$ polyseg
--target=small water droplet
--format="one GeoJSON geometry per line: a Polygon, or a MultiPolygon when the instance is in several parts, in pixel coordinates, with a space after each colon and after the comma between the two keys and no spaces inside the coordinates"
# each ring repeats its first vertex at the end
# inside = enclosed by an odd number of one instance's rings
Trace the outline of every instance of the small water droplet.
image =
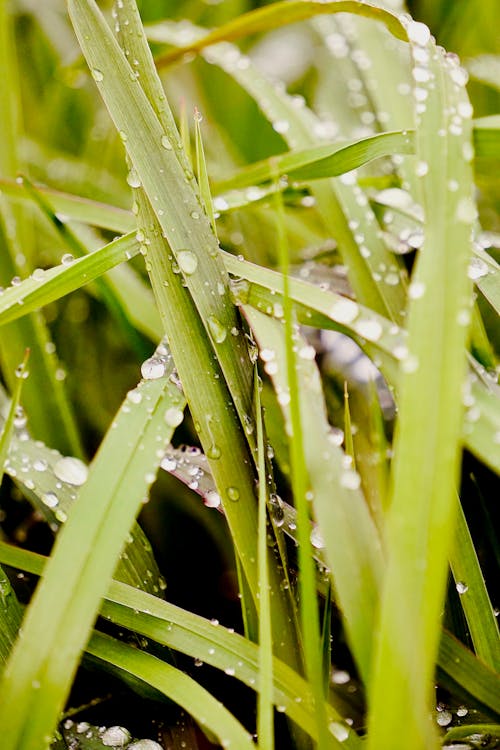
{"type": "Polygon", "coordinates": [[[220,458],[221,456],[221,450],[219,446],[215,444],[211,444],[206,452],[206,454],[209,459],[216,460],[220,458]]]}
{"type": "Polygon", "coordinates": [[[413,281],[410,285],[408,290],[408,294],[410,298],[414,300],[422,298],[424,296],[426,288],[425,283],[418,281],[413,281]]]}
{"type": "Polygon", "coordinates": [[[53,468],[55,476],[62,481],[72,484],[76,486],[80,486],[84,484],[88,475],[88,467],[80,459],[73,457],[63,457],[55,463],[53,468]]]}
{"type": "Polygon", "coordinates": [[[239,490],[235,487],[231,486],[232,487],[227,488],[227,495],[230,500],[234,502],[238,501],[240,496],[240,494],[239,490]]]}
{"type": "Polygon", "coordinates": [[[70,253],[66,253],[62,256],[61,260],[61,264],[65,266],[67,266],[71,265],[74,261],[75,260],[74,256],[70,253]]]}
{"type": "Polygon", "coordinates": [[[179,266],[183,272],[187,275],[192,275],[196,271],[198,264],[198,260],[196,255],[192,251],[188,250],[182,250],[177,253],[177,261],[179,266]]]}
{"type": "Polygon", "coordinates": [[[277,133],[282,134],[287,133],[290,127],[290,123],[286,120],[278,120],[272,123],[273,128],[277,133]]]}
{"type": "Polygon", "coordinates": [[[44,459],[38,458],[33,461],[33,467],[36,471],[41,472],[43,472],[47,470],[48,464],[46,460],[44,459]]]}
{"type": "Polygon", "coordinates": [[[221,499],[219,494],[214,490],[209,490],[204,496],[203,500],[205,505],[210,508],[218,508],[221,504],[221,499]]]}
{"type": "Polygon", "coordinates": [[[370,341],[377,341],[381,336],[383,332],[382,326],[377,320],[371,319],[373,320],[362,320],[356,323],[355,327],[357,332],[364,338],[370,341]]]}
{"type": "Polygon", "coordinates": [[[447,711],[440,711],[437,715],[436,720],[438,725],[443,727],[448,726],[451,722],[453,717],[452,716],[451,712],[447,711]]]}
{"type": "Polygon", "coordinates": [[[462,581],[458,581],[456,584],[456,588],[457,592],[461,595],[466,593],[468,590],[468,585],[462,581]]]}
{"type": "Polygon", "coordinates": [[[312,530],[310,534],[310,541],[313,547],[317,549],[321,549],[325,547],[324,540],[319,527],[315,526],[312,530]]]}
{"type": "Polygon", "coordinates": [[[161,138],[161,145],[164,149],[168,150],[172,150],[172,146],[170,141],[167,135],[163,134],[161,138]]]}
{"type": "Polygon", "coordinates": [[[56,508],[59,502],[59,499],[55,493],[51,492],[48,492],[43,495],[43,501],[46,506],[50,508],[56,508]]]}
{"type": "Polygon", "coordinates": [[[94,68],[91,72],[93,79],[97,82],[102,82],[104,78],[104,75],[100,69],[94,68]]]}
{"type": "Polygon", "coordinates": [[[332,672],[331,679],[332,683],[336,684],[341,685],[347,684],[350,680],[350,675],[347,671],[343,670],[333,670],[332,672]]]}
{"type": "Polygon", "coordinates": [[[355,490],[359,488],[361,483],[361,479],[359,474],[355,471],[351,469],[343,471],[340,477],[340,484],[347,489],[355,490]]]}

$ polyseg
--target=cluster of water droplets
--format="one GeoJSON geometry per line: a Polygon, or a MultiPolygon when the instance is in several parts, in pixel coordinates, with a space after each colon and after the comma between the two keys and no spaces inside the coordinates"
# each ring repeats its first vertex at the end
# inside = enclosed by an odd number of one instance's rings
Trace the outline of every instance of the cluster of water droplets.
{"type": "Polygon", "coordinates": [[[118,725],[107,727],[97,727],[92,725],[85,721],[75,722],[69,719],[64,722],[62,728],[65,739],[68,743],[78,742],[79,738],[84,738],[89,741],[93,742],[92,747],[99,748],[112,748],[116,750],[163,750],[163,746],[156,741],[151,739],[139,739],[133,740],[131,733],[127,728],[118,725]]]}

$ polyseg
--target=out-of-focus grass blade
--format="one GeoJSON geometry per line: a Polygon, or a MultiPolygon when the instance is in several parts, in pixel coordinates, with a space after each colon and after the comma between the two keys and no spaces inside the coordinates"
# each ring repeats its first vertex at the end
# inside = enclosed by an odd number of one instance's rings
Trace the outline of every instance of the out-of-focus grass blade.
{"type": "Polygon", "coordinates": [[[500,91],[500,55],[486,54],[465,60],[465,66],[473,78],[478,81],[494,88],[500,91]]]}
{"type": "Polygon", "coordinates": [[[46,270],[37,269],[30,278],[24,280],[18,285],[6,289],[0,298],[0,325],[6,324],[54,301],[98,278],[104,273],[120,263],[128,260],[139,253],[140,248],[134,232],[106,245],[102,248],[82,258],[74,260],[70,265],[63,264],[46,270]]]}
{"type": "Polygon", "coordinates": [[[399,718],[405,716],[406,750],[437,747],[437,738],[428,718],[432,700],[432,682],[439,643],[440,623],[454,525],[460,449],[460,434],[463,417],[462,394],[466,369],[466,348],[471,306],[471,284],[467,274],[471,253],[473,224],[477,215],[473,200],[471,122],[472,110],[465,92],[466,73],[434,46],[428,27],[412,21],[407,25],[416,69],[422,70],[424,98],[416,102],[417,156],[416,174],[420,181],[425,220],[425,243],[419,254],[409,290],[408,355],[403,361],[393,462],[387,540],[388,558],[379,622],[375,630],[375,654],[369,700],[370,705],[368,743],[370,750],[400,749],[399,718]]]}
{"type": "MultiPolygon", "coordinates": [[[[56,212],[76,221],[89,224],[120,233],[125,233],[136,229],[136,220],[132,213],[120,208],[88,199],[80,196],[62,192],[45,186],[34,183],[37,192],[47,197],[56,212]]],[[[25,202],[29,199],[22,180],[11,180],[1,177],[0,182],[0,188],[5,195],[17,201],[25,202]]]]}
{"type": "MultiPolygon", "coordinates": [[[[500,738],[500,724],[471,724],[451,728],[446,734],[443,739],[443,743],[447,743],[446,746],[449,747],[448,743],[452,743],[451,748],[460,740],[469,740],[475,744],[479,741],[482,745],[486,747],[500,738]]],[[[468,743],[465,747],[469,747],[468,743]]]]}
{"type": "Polygon", "coordinates": [[[5,464],[9,450],[17,410],[20,404],[21,393],[25,378],[29,376],[29,372],[27,367],[30,351],[27,349],[22,363],[16,369],[16,374],[17,380],[15,390],[14,390],[7,415],[3,423],[0,435],[0,485],[3,478],[5,464]]]}
{"type": "MultiPolygon", "coordinates": [[[[211,621],[126,585],[112,581],[102,608],[103,616],[120,626],[141,634],[148,638],[224,671],[231,677],[234,669],[234,677],[255,690],[259,690],[259,646],[235,632],[228,630],[216,621],[211,621]]],[[[273,664],[273,700],[294,722],[312,737],[316,738],[316,726],[311,689],[307,682],[282,661],[274,657],[273,664]]],[[[0,542],[0,562],[36,575],[43,575],[45,557],[0,542]]],[[[332,737],[332,747],[359,748],[362,744],[356,733],[350,732],[341,745],[332,737]]],[[[332,706],[326,704],[328,722],[341,722],[341,718],[332,706]]]]}
{"type": "Polygon", "coordinates": [[[459,502],[454,545],[450,557],[450,563],[456,586],[467,622],[474,649],[478,657],[493,670],[500,673],[500,639],[497,621],[485,584],[481,569],[462,508],[459,502]]]}
{"type": "Polygon", "coordinates": [[[66,523],[60,532],[44,578],[37,589],[24,618],[22,639],[16,642],[1,682],[0,723],[5,750],[38,750],[47,747],[91,628],[128,533],[160,463],[159,448],[167,446],[175,428],[183,419],[183,396],[169,378],[173,371],[173,360],[164,356],[164,377],[157,380],[145,381],[142,386],[129,394],[102,444],[66,523]]]}
{"type": "Polygon", "coordinates": [[[212,199],[204,150],[201,132],[201,127],[202,115],[196,108],[195,113],[195,138],[196,152],[197,178],[200,189],[200,197],[206,213],[209,218],[215,236],[217,236],[216,224],[213,210],[212,199]]]}
{"type": "Polygon", "coordinates": [[[474,144],[477,157],[497,159],[500,158],[500,115],[486,116],[488,117],[479,118],[474,121],[474,144]]]}
{"type": "MultiPolygon", "coordinates": [[[[350,467],[346,467],[344,452],[329,439],[329,429],[318,371],[311,357],[311,350],[303,339],[294,342],[298,349],[297,371],[301,393],[301,415],[307,439],[304,443],[304,452],[315,515],[323,538],[316,543],[322,546],[330,569],[338,605],[343,613],[346,632],[361,675],[369,683],[372,637],[383,567],[381,546],[379,536],[359,487],[359,476],[350,467]]],[[[243,309],[261,350],[274,353],[277,372],[270,374],[287,421],[289,421],[288,390],[284,367],[285,357],[282,324],[245,305],[243,309]]]]}
{"type": "Polygon", "coordinates": [[[230,177],[217,181],[213,187],[214,191],[219,192],[236,188],[246,187],[273,179],[277,175],[286,175],[293,180],[312,180],[341,175],[379,158],[395,154],[414,154],[414,133],[410,131],[399,131],[391,133],[382,133],[347,144],[343,143],[324,145],[274,156],[243,168],[230,177]]]}
{"type": "Polygon", "coordinates": [[[340,12],[347,12],[370,18],[382,22],[398,39],[407,40],[404,27],[396,16],[376,6],[354,0],[333,0],[333,2],[325,2],[314,0],[287,0],[283,2],[278,2],[266,7],[251,11],[232,20],[213,31],[208,33],[199,40],[183,46],[164,55],[157,59],[157,67],[163,67],[183,58],[188,53],[199,52],[208,46],[221,42],[237,40],[249,35],[271,30],[278,27],[282,27],[284,23],[293,23],[310,18],[319,14],[328,14],[340,12]]]}
{"type": "MultiPolygon", "coordinates": [[[[30,415],[35,434],[63,450],[79,455],[82,451],[75,419],[62,382],[56,378],[57,361],[46,349],[50,342],[48,330],[42,317],[36,313],[3,331],[0,341],[0,355],[4,377],[12,391],[15,387],[14,372],[28,347],[31,351],[31,377],[24,390],[24,405],[30,415]],[[40,400],[40,393],[45,393],[45,398],[40,400]]],[[[3,1],[0,5],[0,74],[3,82],[0,92],[0,173],[3,178],[14,178],[19,170],[18,147],[21,136],[21,103],[11,10],[3,1]]],[[[0,285],[7,286],[11,280],[29,268],[33,241],[30,216],[23,206],[10,206],[4,196],[0,196],[0,285]]]]}
{"type": "Polygon", "coordinates": [[[87,646],[87,652],[101,660],[116,667],[140,679],[150,686],[155,688],[186,710],[201,726],[207,729],[219,739],[223,745],[245,750],[256,750],[251,736],[224,705],[193,679],[183,672],[153,656],[103,634],[94,632],[87,646]]]}

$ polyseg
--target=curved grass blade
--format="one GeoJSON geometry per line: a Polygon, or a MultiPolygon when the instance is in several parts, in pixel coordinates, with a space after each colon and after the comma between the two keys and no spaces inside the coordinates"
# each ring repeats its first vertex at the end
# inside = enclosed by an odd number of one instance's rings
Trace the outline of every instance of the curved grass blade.
{"type": "Polygon", "coordinates": [[[7,415],[2,425],[0,436],[0,485],[2,482],[3,476],[12,436],[16,414],[19,408],[22,389],[24,381],[29,375],[27,367],[30,351],[26,350],[23,361],[16,369],[16,374],[17,380],[15,390],[14,390],[7,415]]]}
{"type": "MultiPolygon", "coordinates": [[[[141,634],[148,638],[217,668],[236,678],[254,690],[259,690],[259,647],[254,643],[214,621],[209,620],[124,584],[115,581],[111,583],[101,610],[103,616],[120,626],[141,634]]],[[[312,737],[316,739],[316,723],[314,719],[313,700],[309,684],[286,664],[275,657],[273,661],[273,701],[301,728],[312,737]]],[[[43,575],[45,560],[43,556],[0,542],[0,562],[36,575],[43,575]]],[[[341,743],[344,748],[360,748],[361,741],[354,731],[341,743]]],[[[328,722],[342,723],[342,718],[331,705],[325,704],[328,722]]],[[[332,735],[331,742],[332,747],[341,747],[332,735]]]]}
{"type": "Polygon", "coordinates": [[[306,20],[318,14],[329,14],[341,12],[347,12],[366,17],[381,22],[398,38],[407,41],[404,27],[396,16],[374,5],[354,0],[333,0],[333,2],[319,2],[315,0],[287,0],[283,2],[278,2],[266,7],[253,10],[234,19],[215,30],[208,33],[196,42],[185,45],[158,58],[156,62],[159,68],[164,67],[182,59],[187,54],[201,51],[205,48],[218,42],[233,41],[254,34],[271,30],[275,28],[282,27],[284,23],[295,23],[299,21],[306,20]]]}
{"type": "Polygon", "coordinates": [[[400,747],[399,718],[405,716],[407,750],[438,747],[435,731],[428,719],[433,698],[432,683],[439,642],[440,624],[456,510],[456,491],[460,454],[460,434],[463,417],[462,391],[466,373],[466,348],[471,305],[471,283],[467,276],[472,244],[472,225],[476,218],[472,187],[470,127],[471,108],[464,89],[465,72],[436,49],[426,25],[410,21],[408,29],[416,66],[425,69],[427,80],[420,85],[426,94],[424,107],[417,102],[417,175],[420,180],[425,219],[425,243],[420,251],[409,291],[408,336],[409,359],[403,368],[394,452],[387,537],[388,561],[376,640],[372,682],[370,686],[368,747],[372,750],[395,750],[400,747]]]}
{"type": "Polygon", "coordinates": [[[0,677],[11,651],[13,645],[17,637],[22,619],[22,610],[15,593],[8,578],[0,566],[0,677]]]}
{"type": "Polygon", "coordinates": [[[338,176],[358,168],[376,159],[395,154],[414,154],[414,133],[410,131],[398,131],[396,132],[385,132],[346,144],[342,142],[289,152],[283,155],[277,155],[243,168],[233,175],[225,179],[219,180],[212,187],[217,194],[223,191],[255,185],[272,180],[277,176],[286,176],[292,180],[306,181],[338,176]]]}
{"type": "Polygon", "coordinates": [[[198,723],[219,738],[223,746],[231,746],[245,750],[256,750],[252,737],[227,709],[203,687],[183,672],[153,656],[101,633],[94,632],[87,646],[88,653],[107,663],[140,679],[148,685],[155,688],[186,710],[198,723]]]}
{"type": "Polygon", "coordinates": [[[23,638],[16,642],[0,685],[0,724],[5,750],[39,750],[47,747],[90,631],[128,533],[152,481],[159,463],[158,448],[167,445],[175,428],[182,420],[183,396],[169,378],[173,371],[173,361],[164,356],[165,376],[158,381],[147,381],[127,398],[102,444],[66,523],[60,532],[44,578],[37,589],[23,621],[23,638]]]}

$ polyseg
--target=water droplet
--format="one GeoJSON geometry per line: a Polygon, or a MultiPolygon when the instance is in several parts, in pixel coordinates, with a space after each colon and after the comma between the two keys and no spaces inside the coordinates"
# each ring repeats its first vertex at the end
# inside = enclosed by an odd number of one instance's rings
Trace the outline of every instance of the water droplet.
{"type": "Polygon", "coordinates": [[[180,425],[184,419],[184,415],[183,410],[177,407],[173,406],[166,410],[164,418],[167,425],[174,428],[180,425]]]}
{"type": "Polygon", "coordinates": [[[67,266],[71,265],[74,261],[75,260],[74,256],[70,253],[66,253],[62,256],[61,260],[61,264],[65,266],[67,266]]]}
{"type": "Polygon", "coordinates": [[[469,268],[468,273],[469,278],[474,280],[479,279],[488,274],[488,265],[485,261],[480,258],[472,258],[469,264],[469,268]]]}
{"type": "Polygon", "coordinates": [[[167,150],[171,150],[172,146],[170,141],[168,137],[164,134],[161,138],[161,144],[163,148],[167,150]]]}
{"type": "Polygon", "coordinates": [[[319,527],[315,526],[312,530],[310,534],[310,541],[313,547],[317,549],[321,549],[325,547],[324,540],[319,527]]]}
{"type": "Polygon", "coordinates": [[[282,134],[287,133],[290,127],[290,123],[286,120],[277,120],[272,124],[273,128],[277,133],[282,134]]]}
{"type": "Polygon", "coordinates": [[[460,200],[457,206],[455,216],[456,220],[462,223],[469,224],[473,223],[477,218],[477,209],[474,201],[470,198],[465,197],[460,200]]]}
{"type": "Polygon", "coordinates": [[[55,463],[53,468],[55,476],[62,481],[78,486],[83,485],[87,479],[88,473],[88,467],[80,459],[73,457],[63,457],[55,463]]]}
{"type": "Polygon", "coordinates": [[[41,472],[43,472],[47,470],[48,464],[46,460],[44,459],[38,458],[33,461],[33,467],[36,471],[41,472]]]}
{"type": "Polygon", "coordinates": [[[429,169],[428,163],[424,161],[419,161],[416,165],[415,169],[415,173],[418,177],[422,177],[426,175],[428,173],[429,169]]]}
{"type": "Polygon", "coordinates": [[[137,404],[141,403],[142,399],[142,393],[136,388],[134,388],[127,393],[127,399],[134,404],[137,404]]]}
{"type": "Polygon", "coordinates": [[[429,42],[431,37],[430,30],[424,23],[418,22],[412,20],[408,24],[406,30],[410,41],[421,46],[425,46],[429,42]]]}
{"type": "Polygon", "coordinates": [[[329,730],[334,737],[340,742],[344,742],[348,738],[349,734],[349,728],[337,722],[331,722],[329,725],[329,730]]]}
{"type": "Polygon", "coordinates": [[[359,474],[355,471],[351,469],[343,471],[340,477],[340,485],[348,489],[355,490],[359,488],[361,483],[361,479],[359,474]]]}
{"type": "Polygon", "coordinates": [[[93,79],[97,82],[102,82],[104,78],[104,76],[101,70],[94,68],[91,72],[93,79]]]}
{"type": "Polygon", "coordinates": [[[468,714],[468,710],[465,706],[461,706],[457,709],[457,713],[456,711],[458,717],[463,717],[467,715],[468,714]]]}
{"type": "Polygon", "coordinates": [[[440,711],[437,715],[436,720],[438,725],[443,727],[447,726],[451,723],[452,719],[452,714],[448,711],[440,711]]]}
{"type": "Polygon", "coordinates": [[[281,527],[284,522],[284,514],[283,505],[280,497],[275,493],[271,493],[269,499],[269,509],[274,522],[277,527],[281,527]]]}
{"type": "Polygon", "coordinates": [[[468,590],[468,585],[462,581],[458,581],[456,584],[456,588],[457,592],[461,595],[466,593],[468,590]]]}
{"type": "Polygon", "coordinates": [[[59,502],[59,499],[56,494],[52,492],[47,492],[49,493],[44,494],[43,499],[44,504],[50,508],[56,508],[59,502]]]}
{"type": "Polygon", "coordinates": [[[227,488],[227,495],[230,500],[234,502],[238,501],[240,496],[240,494],[239,490],[235,487],[231,486],[232,487],[227,488]]]}
{"type": "Polygon", "coordinates": [[[203,498],[205,506],[212,508],[218,508],[221,504],[221,499],[219,494],[214,490],[209,490],[204,496],[203,498]]]}
{"type": "Polygon", "coordinates": [[[141,366],[141,375],[146,380],[152,380],[160,378],[165,375],[166,367],[164,358],[152,356],[143,362],[141,366]]]}
{"type": "Polygon", "coordinates": [[[410,285],[408,291],[409,297],[412,299],[419,299],[423,297],[425,293],[426,287],[424,282],[418,281],[413,281],[410,285]]]}
{"type": "Polygon", "coordinates": [[[230,676],[234,676],[235,674],[235,669],[231,667],[227,667],[224,671],[226,675],[230,676]]]}
{"type": "Polygon", "coordinates": [[[219,344],[223,343],[225,341],[227,334],[227,330],[218,319],[214,315],[208,316],[208,325],[215,342],[219,344]]]}
{"type": "Polygon", "coordinates": [[[221,456],[221,450],[219,446],[215,444],[211,444],[206,452],[206,454],[209,459],[216,460],[220,458],[221,456]]]}
{"type": "Polygon", "coordinates": [[[191,275],[196,271],[198,264],[198,260],[196,255],[192,251],[188,250],[182,250],[177,253],[177,261],[179,266],[183,272],[187,275],[191,275]]]}
{"type": "Polygon", "coordinates": [[[333,670],[332,672],[331,679],[332,683],[341,685],[346,684],[350,681],[350,675],[347,671],[343,670],[333,670]]]}
{"type": "Polygon", "coordinates": [[[148,739],[141,739],[127,746],[127,750],[163,750],[161,745],[155,741],[148,739]]]}
{"type": "Polygon", "coordinates": [[[131,734],[127,729],[119,726],[112,726],[105,730],[101,737],[101,741],[104,746],[108,746],[116,748],[124,747],[130,743],[131,739],[131,734]]]}
{"type": "Polygon", "coordinates": [[[356,302],[348,298],[341,298],[332,305],[329,311],[329,316],[338,323],[349,324],[354,321],[359,314],[359,307],[356,302]]]}
{"type": "Polygon", "coordinates": [[[357,332],[364,338],[370,341],[377,341],[381,336],[383,332],[382,325],[376,320],[362,320],[357,323],[355,327],[357,332]]]}
{"type": "Polygon", "coordinates": [[[300,359],[307,360],[315,360],[316,352],[313,346],[305,345],[298,351],[298,355],[300,359]]]}
{"type": "Polygon", "coordinates": [[[133,188],[137,188],[141,187],[141,181],[135,169],[132,168],[129,172],[126,179],[128,185],[133,188]]]}

